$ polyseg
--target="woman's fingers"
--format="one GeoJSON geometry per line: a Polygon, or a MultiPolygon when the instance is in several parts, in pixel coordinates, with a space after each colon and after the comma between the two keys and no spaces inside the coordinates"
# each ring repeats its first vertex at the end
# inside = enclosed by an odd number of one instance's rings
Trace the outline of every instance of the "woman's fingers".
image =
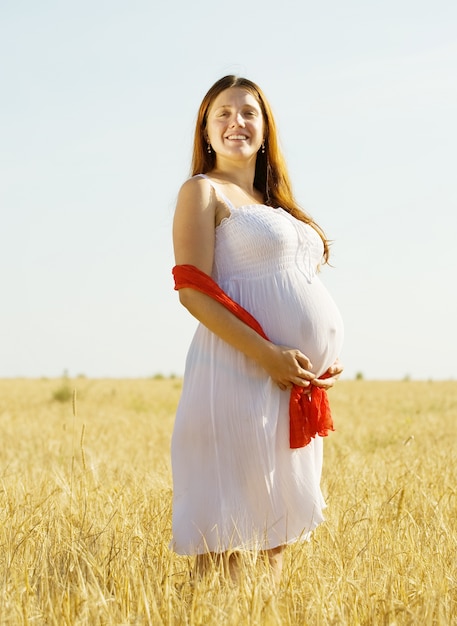
{"type": "Polygon", "coordinates": [[[332,366],[329,367],[327,371],[330,376],[335,377],[339,376],[342,372],[344,368],[339,359],[336,359],[332,366]]]}
{"type": "Polygon", "coordinates": [[[294,355],[298,370],[295,378],[292,383],[304,387],[309,387],[310,383],[315,379],[315,374],[311,371],[313,366],[309,358],[298,350],[296,350],[294,355]]]}
{"type": "Polygon", "coordinates": [[[295,353],[295,358],[300,367],[306,371],[310,373],[311,373],[312,368],[313,366],[311,362],[308,357],[298,350],[296,350],[295,353]]]}
{"type": "Polygon", "coordinates": [[[302,386],[304,389],[309,388],[311,391],[311,385],[327,390],[334,386],[340,375],[343,370],[343,366],[338,359],[328,369],[322,377],[316,378],[315,374],[311,371],[312,364],[308,357],[298,350],[294,350],[283,347],[284,351],[289,354],[289,358],[292,357],[293,371],[285,378],[276,379],[275,382],[281,390],[291,389],[293,385],[302,386]]]}
{"type": "Polygon", "coordinates": [[[275,359],[272,363],[272,367],[268,369],[273,380],[278,386],[282,390],[290,389],[294,385],[300,386],[304,388],[309,388],[311,383],[315,378],[315,374],[311,371],[312,364],[308,357],[299,350],[284,346],[276,346],[275,354],[275,359]]]}
{"type": "Polygon", "coordinates": [[[337,379],[337,377],[330,376],[330,377],[324,379],[320,378],[315,378],[312,382],[311,384],[317,387],[319,387],[326,390],[330,389],[335,383],[337,379]]]}
{"type": "Polygon", "coordinates": [[[306,380],[302,378],[296,378],[295,381],[281,382],[283,381],[275,381],[279,388],[284,391],[287,390],[291,390],[294,385],[303,387],[304,388],[310,387],[311,383],[311,382],[306,380]]]}

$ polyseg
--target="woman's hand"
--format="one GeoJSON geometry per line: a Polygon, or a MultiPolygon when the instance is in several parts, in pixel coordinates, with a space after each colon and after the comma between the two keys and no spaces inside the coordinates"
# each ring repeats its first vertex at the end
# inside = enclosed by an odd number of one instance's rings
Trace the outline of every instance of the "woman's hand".
{"type": "Polygon", "coordinates": [[[262,364],[272,379],[274,383],[278,385],[281,390],[285,390],[297,385],[306,388],[310,386],[311,382],[315,380],[315,374],[311,373],[312,365],[308,357],[299,350],[290,348],[286,346],[281,346],[270,344],[271,348],[269,355],[262,364]]]}
{"type": "Polygon", "coordinates": [[[318,387],[322,388],[326,390],[331,388],[335,383],[338,379],[343,370],[343,367],[338,358],[337,358],[332,366],[330,366],[326,372],[321,376],[323,377],[313,379],[312,384],[318,387]]]}

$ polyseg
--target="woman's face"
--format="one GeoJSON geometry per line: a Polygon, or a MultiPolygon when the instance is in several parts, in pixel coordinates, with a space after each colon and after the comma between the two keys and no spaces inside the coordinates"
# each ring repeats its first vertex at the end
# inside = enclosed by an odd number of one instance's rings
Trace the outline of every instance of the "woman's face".
{"type": "Polygon", "coordinates": [[[256,155],[261,146],[264,139],[264,120],[260,106],[256,98],[248,91],[242,88],[234,87],[221,92],[215,99],[209,109],[207,117],[207,126],[206,130],[207,138],[218,158],[221,157],[238,160],[243,159],[248,159],[256,155]]]}

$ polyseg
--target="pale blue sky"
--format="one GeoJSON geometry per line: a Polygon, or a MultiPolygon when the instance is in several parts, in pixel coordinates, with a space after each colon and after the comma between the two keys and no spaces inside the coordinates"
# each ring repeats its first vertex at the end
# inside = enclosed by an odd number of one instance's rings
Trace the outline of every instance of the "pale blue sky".
{"type": "Polygon", "coordinates": [[[173,292],[171,226],[176,193],[188,174],[194,122],[199,102],[210,85],[228,72],[244,75],[260,84],[273,106],[297,198],[333,238],[333,269],[326,267],[322,275],[345,318],[346,338],[342,357],[349,379],[361,370],[367,378],[456,378],[457,308],[455,244],[457,233],[456,149],[457,141],[457,3],[451,0],[323,1],[182,2],[98,0],[3,0],[0,6],[0,156],[2,173],[0,183],[0,376],[59,376],[65,369],[72,375],[131,377],[183,372],[185,356],[195,325],[173,292]]]}

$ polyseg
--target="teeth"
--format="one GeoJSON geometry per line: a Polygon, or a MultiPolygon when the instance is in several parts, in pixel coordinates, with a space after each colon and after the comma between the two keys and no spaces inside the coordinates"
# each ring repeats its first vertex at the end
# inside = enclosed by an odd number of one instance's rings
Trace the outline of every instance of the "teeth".
{"type": "Polygon", "coordinates": [[[247,139],[248,138],[244,135],[232,135],[228,136],[228,139],[232,139],[241,140],[247,139]]]}

